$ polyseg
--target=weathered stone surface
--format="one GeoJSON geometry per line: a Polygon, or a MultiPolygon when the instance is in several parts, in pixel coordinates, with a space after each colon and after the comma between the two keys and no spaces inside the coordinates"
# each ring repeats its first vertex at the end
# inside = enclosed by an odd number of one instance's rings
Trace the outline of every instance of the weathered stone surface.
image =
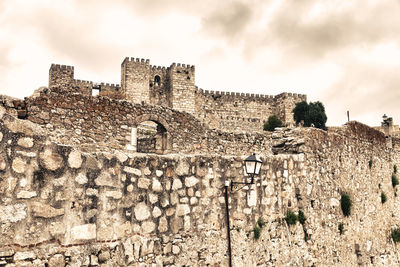
{"type": "Polygon", "coordinates": [[[15,253],[14,249],[7,247],[3,247],[5,248],[1,248],[0,251],[0,257],[10,257],[14,255],[15,253]]]}
{"type": "Polygon", "coordinates": [[[103,263],[107,261],[111,258],[111,254],[110,254],[109,250],[102,250],[98,257],[99,262],[102,263],[103,263]]]}
{"type": "Polygon", "coordinates": [[[123,170],[128,173],[133,174],[137,176],[141,176],[142,174],[141,170],[134,168],[126,166],[125,166],[123,170]]]}
{"type": "Polygon", "coordinates": [[[101,186],[116,187],[115,181],[113,181],[109,172],[107,171],[102,171],[101,173],[95,181],[96,185],[101,186]]]}
{"type": "Polygon", "coordinates": [[[5,170],[6,166],[6,162],[3,156],[0,155],[0,171],[1,171],[5,170]]]}
{"type": "Polygon", "coordinates": [[[139,178],[138,181],[138,187],[144,189],[148,189],[150,185],[151,181],[150,179],[144,178],[139,178]]]}
{"type": "Polygon", "coordinates": [[[95,239],[96,237],[96,225],[94,224],[83,224],[85,225],[80,225],[72,227],[71,232],[71,237],[75,240],[88,240],[95,239]]]}
{"type": "Polygon", "coordinates": [[[50,232],[50,233],[53,237],[61,235],[64,235],[66,230],[65,228],[65,224],[62,222],[55,222],[51,223],[51,224],[49,228],[50,232]]]}
{"type": "Polygon", "coordinates": [[[180,217],[172,217],[170,220],[170,226],[172,233],[176,234],[177,233],[182,229],[183,225],[183,219],[180,217]]]}
{"type": "Polygon", "coordinates": [[[49,267],[56,267],[65,266],[65,262],[64,257],[62,254],[57,254],[53,255],[50,259],[48,265],[49,263],[49,267]]]}
{"type": "Polygon", "coordinates": [[[122,197],[122,192],[120,191],[106,191],[105,195],[108,197],[116,199],[121,199],[122,197]]]}
{"type": "Polygon", "coordinates": [[[44,130],[39,126],[36,124],[26,120],[19,120],[7,115],[3,117],[5,126],[12,132],[15,133],[22,133],[26,136],[43,135],[45,134],[44,130]]]}
{"type": "Polygon", "coordinates": [[[161,177],[163,175],[163,171],[161,170],[156,170],[156,175],[157,177],[161,177]]]}
{"type": "Polygon", "coordinates": [[[129,184],[127,187],[127,192],[132,192],[134,188],[132,184],[129,184]]]}
{"type": "Polygon", "coordinates": [[[14,254],[14,260],[17,261],[21,261],[31,259],[35,259],[36,257],[34,252],[32,251],[19,251],[14,254]]]}
{"type": "Polygon", "coordinates": [[[64,214],[64,209],[58,209],[54,208],[49,205],[44,204],[40,202],[32,202],[30,208],[31,206],[31,211],[33,215],[33,216],[37,217],[48,218],[53,218],[64,214]]]}
{"type": "Polygon", "coordinates": [[[62,167],[63,165],[63,160],[62,156],[61,156],[50,148],[46,148],[43,152],[40,153],[40,159],[41,165],[45,168],[49,170],[54,171],[62,167]]]}
{"type": "MultiPolygon", "coordinates": [[[[130,222],[128,221],[123,224],[117,226],[116,229],[116,233],[118,238],[122,238],[123,237],[128,236],[130,235],[132,231],[132,227],[130,222]]],[[[110,232],[112,232],[112,229],[110,229],[110,232]]],[[[112,233],[110,233],[110,236],[112,236],[112,233]]]]}
{"type": "Polygon", "coordinates": [[[192,187],[196,185],[199,181],[196,177],[192,176],[191,176],[185,179],[185,186],[188,187],[192,187]]]}
{"type": "Polygon", "coordinates": [[[172,248],[172,253],[175,254],[175,255],[180,253],[180,251],[181,251],[179,246],[175,245],[173,245],[172,248]]]}
{"type": "Polygon", "coordinates": [[[158,228],[159,231],[162,232],[166,232],[168,229],[168,222],[166,217],[161,217],[159,221],[158,228]]]}
{"type": "Polygon", "coordinates": [[[37,196],[37,192],[33,191],[30,191],[22,190],[17,193],[17,198],[22,199],[29,199],[37,196]]]}
{"type": "Polygon", "coordinates": [[[189,165],[184,159],[181,159],[178,164],[176,168],[175,172],[178,176],[182,176],[190,174],[189,173],[190,166],[189,165]]]}
{"type": "Polygon", "coordinates": [[[81,167],[83,160],[82,161],[82,156],[80,152],[76,150],[74,150],[69,154],[68,161],[68,165],[72,168],[76,168],[76,169],[81,167]]]}
{"type": "Polygon", "coordinates": [[[189,205],[185,204],[178,204],[176,208],[176,215],[178,216],[182,216],[186,215],[190,213],[190,209],[189,205]]]}
{"type": "Polygon", "coordinates": [[[155,229],[156,226],[154,222],[150,221],[147,221],[143,222],[141,226],[143,233],[147,234],[152,233],[155,229]]]}
{"type": "Polygon", "coordinates": [[[32,148],[34,144],[33,139],[33,138],[28,137],[24,137],[19,139],[18,140],[17,144],[22,147],[27,148],[32,148]]]}
{"type": "Polygon", "coordinates": [[[152,185],[152,190],[156,192],[161,192],[163,189],[161,184],[160,181],[159,181],[155,178],[153,178],[152,185]]]}
{"type": "Polygon", "coordinates": [[[126,154],[119,151],[116,151],[115,154],[120,163],[124,163],[128,158],[128,156],[126,154]]]}
{"type": "Polygon", "coordinates": [[[153,204],[157,202],[158,200],[158,195],[150,193],[148,196],[149,198],[150,203],[153,204]]]}
{"type": "Polygon", "coordinates": [[[182,183],[180,179],[174,179],[172,184],[172,188],[170,188],[174,191],[179,189],[182,188],[182,183]]]}
{"type": "Polygon", "coordinates": [[[26,213],[27,207],[25,203],[16,203],[18,204],[4,206],[0,206],[0,221],[3,222],[17,222],[26,218],[27,212],[26,213]]]}
{"type": "Polygon", "coordinates": [[[160,216],[161,216],[162,212],[156,205],[153,209],[152,214],[154,218],[156,218],[160,216]]]}
{"type": "Polygon", "coordinates": [[[148,176],[151,175],[151,171],[147,166],[143,171],[144,175],[148,176]]]}
{"type": "Polygon", "coordinates": [[[142,203],[137,204],[134,209],[135,218],[140,221],[141,221],[145,220],[149,218],[151,214],[149,208],[145,203],[141,202],[142,203]]]}
{"type": "Polygon", "coordinates": [[[15,172],[20,173],[20,174],[25,173],[26,167],[26,162],[21,158],[18,157],[14,159],[12,163],[12,168],[15,172]]]}
{"type": "Polygon", "coordinates": [[[84,173],[80,173],[76,176],[75,180],[78,184],[82,185],[87,183],[88,181],[88,179],[84,173]]]}

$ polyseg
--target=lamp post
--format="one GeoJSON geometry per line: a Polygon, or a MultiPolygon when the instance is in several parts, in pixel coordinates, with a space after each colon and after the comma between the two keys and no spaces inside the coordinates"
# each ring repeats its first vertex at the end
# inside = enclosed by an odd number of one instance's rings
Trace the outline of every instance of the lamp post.
{"type": "Polygon", "coordinates": [[[259,157],[258,158],[254,152],[253,154],[248,157],[244,160],[245,164],[245,170],[247,174],[251,179],[249,183],[246,178],[244,182],[235,182],[227,180],[225,182],[225,197],[226,217],[227,235],[228,249],[228,253],[229,267],[232,267],[232,263],[231,242],[230,230],[229,207],[229,198],[228,191],[229,185],[231,188],[231,192],[232,190],[234,185],[242,184],[243,185],[249,185],[254,184],[254,175],[258,175],[260,171],[262,163],[262,162],[259,157]]]}

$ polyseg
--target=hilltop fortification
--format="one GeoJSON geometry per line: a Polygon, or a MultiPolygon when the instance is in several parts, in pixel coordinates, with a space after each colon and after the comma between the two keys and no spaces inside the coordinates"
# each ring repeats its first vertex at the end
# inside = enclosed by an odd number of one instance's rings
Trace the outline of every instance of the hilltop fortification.
{"type": "Polygon", "coordinates": [[[292,111],[296,103],[306,100],[306,95],[287,93],[283,93],[275,96],[269,95],[225,92],[199,89],[195,84],[195,66],[191,65],[173,63],[168,67],[153,66],[148,59],[127,58],[121,63],[121,84],[96,83],[89,81],[75,80],[74,75],[74,66],[52,65],[49,72],[49,88],[72,88],[86,95],[95,95],[102,92],[108,92],[121,93],[125,99],[133,103],[156,105],[171,108],[175,110],[189,113],[212,128],[230,132],[251,131],[262,131],[263,125],[270,115],[277,115],[286,125],[294,125],[292,111]]]}

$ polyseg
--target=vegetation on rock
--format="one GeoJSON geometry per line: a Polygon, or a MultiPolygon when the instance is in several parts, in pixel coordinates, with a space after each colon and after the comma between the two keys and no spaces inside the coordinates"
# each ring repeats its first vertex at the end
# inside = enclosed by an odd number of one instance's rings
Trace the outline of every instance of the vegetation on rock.
{"type": "Polygon", "coordinates": [[[269,117],[267,122],[264,125],[264,131],[274,131],[276,127],[281,127],[283,126],[283,122],[275,115],[273,115],[269,117]]]}
{"type": "Polygon", "coordinates": [[[350,196],[346,193],[342,193],[341,198],[341,208],[344,215],[345,216],[347,217],[350,216],[351,212],[352,200],[351,202],[350,196]]]}
{"type": "Polygon", "coordinates": [[[294,120],[298,125],[301,121],[305,127],[309,127],[314,126],[314,127],[326,130],[327,129],[325,125],[327,118],[325,111],[324,105],[319,101],[315,102],[310,102],[309,104],[305,101],[297,103],[293,111],[294,120]]]}

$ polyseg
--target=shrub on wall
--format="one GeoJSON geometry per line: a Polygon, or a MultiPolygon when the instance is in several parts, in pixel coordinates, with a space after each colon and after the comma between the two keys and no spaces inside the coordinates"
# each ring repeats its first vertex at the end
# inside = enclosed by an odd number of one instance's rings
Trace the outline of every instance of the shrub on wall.
{"type": "Polygon", "coordinates": [[[399,228],[395,228],[397,229],[392,230],[392,232],[391,236],[394,242],[396,242],[396,243],[400,241],[400,230],[399,228]]]}
{"type": "Polygon", "coordinates": [[[261,228],[257,226],[255,226],[253,230],[254,234],[254,237],[256,240],[259,239],[259,238],[261,234],[261,228]]]}
{"type": "Polygon", "coordinates": [[[350,216],[351,210],[352,202],[349,195],[346,193],[342,193],[341,198],[341,208],[344,215],[345,217],[350,216]]]}
{"type": "Polygon", "coordinates": [[[307,218],[306,217],[303,211],[301,209],[298,213],[298,220],[301,224],[305,225],[304,224],[307,218]]]}
{"type": "Polygon", "coordinates": [[[269,117],[267,122],[264,125],[264,131],[274,131],[276,127],[281,127],[283,126],[283,122],[275,115],[273,115],[269,117]]]}
{"type": "Polygon", "coordinates": [[[338,229],[341,236],[344,232],[344,225],[345,224],[341,223],[338,225],[338,229]]]}
{"type": "Polygon", "coordinates": [[[324,105],[319,101],[315,102],[310,102],[309,104],[305,101],[297,103],[293,111],[294,120],[298,125],[302,120],[305,127],[315,126],[314,127],[326,130],[327,129],[325,125],[327,118],[325,111],[324,105]]]}
{"type": "Polygon", "coordinates": [[[373,162],[372,159],[370,159],[368,165],[369,163],[369,169],[373,168],[372,167],[373,162]]]}
{"type": "Polygon", "coordinates": [[[397,166],[398,165],[394,164],[393,169],[394,173],[397,173],[397,166]]]}
{"type": "Polygon", "coordinates": [[[399,181],[396,174],[394,172],[392,175],[392,186],[394,187],[398,185],[399,183],[399,181]]]}
{"type": "Polygon", "coordinates": [[[381,201],[383,205],[387,200],[386,194],[383,192],[381,194],[381,201]]]}
{"type": "Polygon", "coordinates": [[[286,221],[288,225],[292,225],[296,224],[296,223],[298,219],[297,215],[293,212],[289,210],[288,210],[286,214],[285,221],[286,221]]]}

